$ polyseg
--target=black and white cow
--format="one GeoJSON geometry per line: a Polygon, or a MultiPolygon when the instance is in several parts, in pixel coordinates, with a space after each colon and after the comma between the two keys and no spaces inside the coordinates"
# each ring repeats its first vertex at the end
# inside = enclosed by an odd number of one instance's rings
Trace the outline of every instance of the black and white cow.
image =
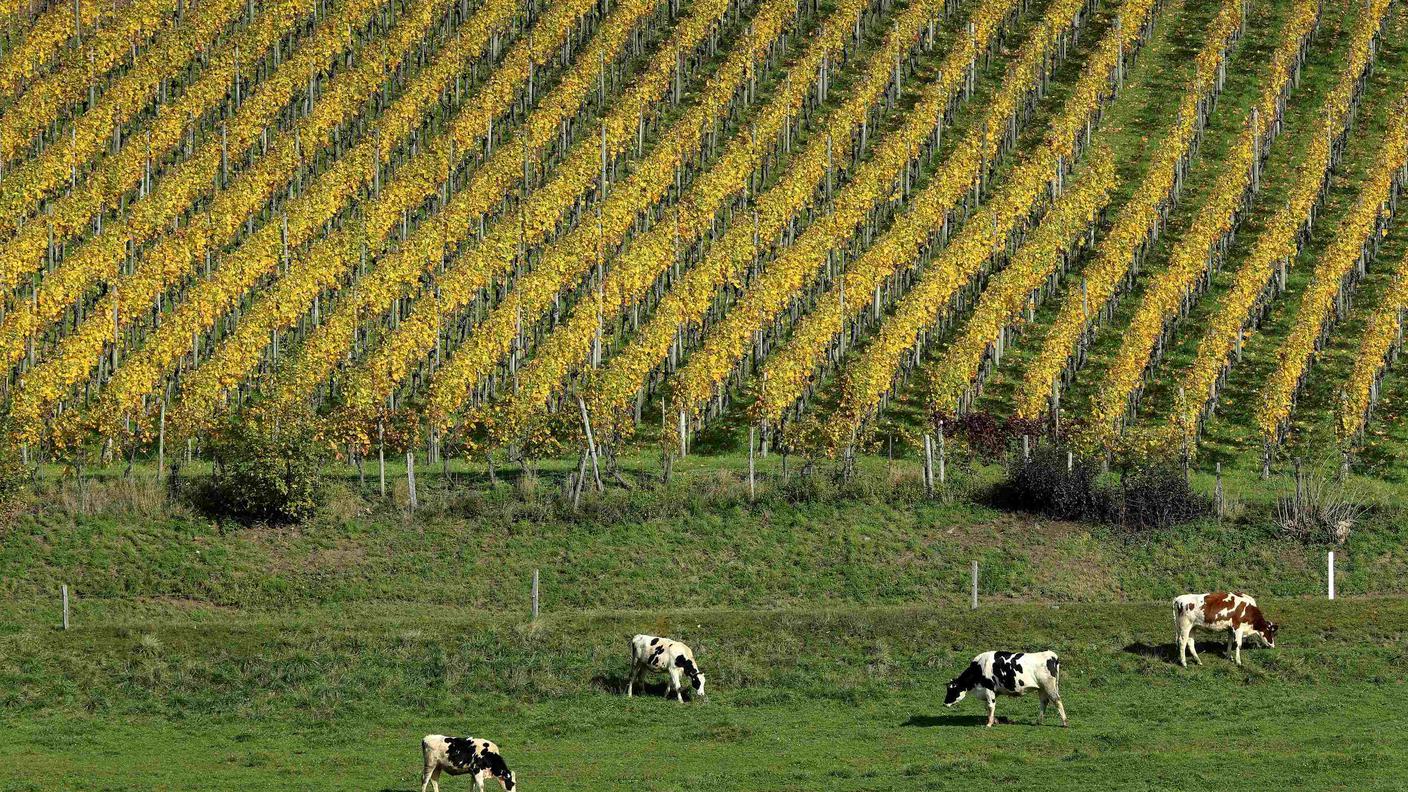
{"type": "Polygon", "coordinates": [[[997,695],[1021,696],[1032,690],[1038,691],[1040,706],[1038,722],[1042,722],[1048,703],[1056,703],[1063,727],[1069,725],[1059,691],[1060,664],[1057,654],[1050,651],[1030,653],[995,651],[988,651],[976,656],[962,674],[948,683],[944,705],[951,708],[971,692],[986,703],[988,714],[987,727],[993,726],[995,719],[995,703],[997,695]]]}
{"type": "Polygon", "coordinates": [[[470,775],[478,792],[483,792],[485,779],[495,777],[506,792],[513,792],[517,787],[516,778],[502,757],[497,746],[492,741],[470,737],[449,737],[441,735],[427,735],[422,741],[424,763],[422,792],[426,792],[427,787],[433,787],[434,792],[440,792],[437,779],[443,771],[451,776],[470,775]]]}
{"type": "Polygon", "coordinates": [[[669,685],[666,691],[666,699],[673,693],[682,703],[682,677],[688,676],[695,697],[705,698],[705,677],[698,669],[691,649],[683,643],[668,638],[639,634],[630,639],[631,661],[632,665],[627,690],[628,697],[633,696],[633,687],[646,671],[668,674],[669,685]]]}

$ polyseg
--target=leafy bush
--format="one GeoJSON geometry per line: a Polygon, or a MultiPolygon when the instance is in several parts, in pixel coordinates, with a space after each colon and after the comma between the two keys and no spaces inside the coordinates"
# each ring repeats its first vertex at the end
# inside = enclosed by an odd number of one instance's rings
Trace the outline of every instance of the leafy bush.
{"type": "Polygon", "coordinates": [[[287,523],[306,521],[315,514],[323,489],[321,471],[329,456],[326,445],[317,437],[312,420],[304,417],[273,419],[246,414],[229,417],[221,422],[209,437],[214,468],[212,474],[196,487],[196,504],[210,515],[230,517],[246,524],[258,522],[287,523]]]}
{"type": "Polygon", "coordinates": [[[30,480],[29,474],[15,454],[7,449],[0,449],[0,515],[5,514],[20,498],[28,488],[30,480]]]}
{"type": "Polygon", "coordinates": [[[1058,519],[1111,523],[1133,529],[1160,529],[1197,519],[1212,513],[1211,503],[1208,499],[1194,492],[1180,470],[1165,465],[1149,464],[1130,467],[1121,474],[1116,485],[1102,481],[1099,466],[1091,459],[1074,454],[1068,455],[1068,449],[1053,444],[1040,446],[1025,461],[1017,457],[1009,466],[1005,480],[996,489],[998,505],[1045,514],[1058,519]]]}
{"type": "Polygon", "coordinates": [[[1208,499],[1194,492],[1180,469],[1166,464],[1154,464],[1134,468],[1122,474],[1119,492],[1121,508],[1118,522],[1126,527],[1160,529],[1192,521],[1211,514],[1213,506],[1208,499]]]}
{"type": "Polygon", "coordinates": [[[1012,507],[1046,514],[1059,519],[1097,521],[1108,520],[1112,510],[1111,495],[1099,483],[1099,467],[1087,459],[1073,456],[1069,471],[1066,451],[1054,445],[1043,445],[1036,449],[1025,463],[1019,460],[1009,468],[1007,479],[999,487],[1000,500],[1012,507]]]}
{"type": "Polygon", "coordinates": [[[941,431],[949,438],[961,441],[976,457],[985,461],[998,461],[1015,449],[1023,436],[1035,439],[1041,436],[1043,429],[1041,422],[1014,416],[1001,417],[987,411],[974,411],[958,416],[941,411],[931,415],[931,422],[936,432],[941,431]]]}

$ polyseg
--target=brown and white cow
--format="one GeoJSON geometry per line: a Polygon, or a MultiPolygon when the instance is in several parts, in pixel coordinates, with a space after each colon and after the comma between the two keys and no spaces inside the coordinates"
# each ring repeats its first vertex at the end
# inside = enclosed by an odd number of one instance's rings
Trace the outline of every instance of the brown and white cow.
{"type": "Polygon", "coordinates": [[[1255,635],[1270,647],[1274,647],[1278,626],[1266,619],[1253,598],[1238,592],[1214,592],[1205,594],[1185,594],[1174,599],[1177,643],[1180,664],[1186,668],[1186,652],[1191,651],[1195,661],[1201,665],[1191,633],[1194,627],[1201,627],[1210,631],[1228,631],[1228,651],[1240,666],[1240,648],[1245,637],[1255,635]]]}
{"type": "Polygon", "coordinates": [[[673,693],[682,704],[682,677],[688,676],[695,697],[704,698],[705,675],[699,672],[691,649],[681,642],[666,638],[642,634],[637,634],[630,639],[631,661],[632,665],[627,690],[628,697],[633,696],[634,685],[646,671],[668,674],[669,684],[666,691],[666,699],[673,693]]]}
{"type": "Polygon", "coordinates": [[[483,792],[485,780],[491,777],[496,778],[506,792],[513,792],[517,787],[515,775],[508,767],[495,744],[488,740],[471,737],[449,737],[441,735],[427,735],[422,741],[424,763],[422,792],[426,792],[427,787],[433,787],[434,792],[440,792],[437,779],[443,771],[451,776],[470,775],[477,791],[483,792]]]}

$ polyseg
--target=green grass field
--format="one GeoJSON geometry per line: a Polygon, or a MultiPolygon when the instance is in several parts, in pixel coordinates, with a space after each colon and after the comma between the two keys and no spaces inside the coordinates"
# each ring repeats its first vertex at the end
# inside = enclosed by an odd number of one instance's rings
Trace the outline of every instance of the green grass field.
{"type": "Polygon", "coordinates": [[[1089,789],[1400,789],[1408,776],[1408,737],[1401,728],[1408,645],[1408,602],[1382,599],[1262,600],[1283,626],[1281,647],[1247,651],[1239,669],[1212,642],[1203,646],[1205,666],[1180,669],[1169,661],[1172,622],[1166,603],[1060,606],[997,602],[974,613],[956,607],[818,608],[764,612],[726,609],[574,612],[527,624],[522,617],[463,608],[451,602],[231,613],[216,609],[94,607],[82,627],[64,635],[28,613],[7,615],[0,645],[0,697],[5,709],[0,757],[5,790],[417,789],[418,737],[429,732],[472,733],[497,740],[527,790],[624,789],[674,790],[1089,789]],[[997,646],[1054,648],[1063,655],[1062,688],[1073,726],[1035,726],[1035,698],[1000,700],[998,728],[982,729],[981,705],[965,701],[955,711],[942,708],[943,685],[976,651],[997,646]],[[713,691],[706,703],[678,705],[657,695],[624,699],[625,637],[636,631],[665,631],[693,643],[713,691]]]}
{"type": "Polygon", "coordinates": [[[648,484],[642,460],[623,466],[638,488],[590,495],[574,514],[552,464],[527,481],[503,469],[495,491],[472,469],[452,467],[453,488],[427,470],[418,513],[348,478],[336,483],[318,518],[300,527],[238,527],[163,501],[147,471],[89,479],[83,491],[51,479],[0,536],[0,790],[416,790],[419,737],[432,732],[485,736],[498,742],[528,790],[1080,789],[1403,788],[1408,763],[1401,702],[1408,691],[1408,561],[1402,515],[1385,492],[1339,551],[1340,601],[1324,601],[1324,549],[1277,538],[1266,517],[1279,482],[1233,479],[1236,515],[1148,533],[1054,521],[984,505],[979,484],[996,471],[958,468],[952,498],[924,499],[913,460],[864,459],[853,482],[838,486],[821,471],[781,483],[777,457],[766,460],[757,502],[750,505],[734,458],[688,458],[669,487],[648,484]],[[1001,700],[999,728],[983,730],[981,704],[942,708],[943,685],[978,651],[1002,648],[1058,650],[1072,728],[1035,728],[1036,699],[1001,700]],[[1220,587],[1249,589],[1283,627],[1277,649],[1249,649],[1238,669],[1205,637],[1203,668],[1172,665],[1171,595],[1220,587]],[[695,647],[713,695],[703,704],[664,702],[659,681],[644,698],[623,698],[627,637],[637,631],[673,635],[695,647]],[[982,563],[982,609],[966,607],[968,563],[982,563]],[[544,616],[528,621],[529,577],[541,568],[544,616]],[[59,584],[73,587],[72,630],[59,630],[59,584]]]}

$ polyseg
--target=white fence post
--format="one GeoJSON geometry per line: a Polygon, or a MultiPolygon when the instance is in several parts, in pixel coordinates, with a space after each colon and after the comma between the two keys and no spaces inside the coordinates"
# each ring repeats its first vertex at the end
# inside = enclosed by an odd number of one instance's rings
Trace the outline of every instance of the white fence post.
{"type": "Polygon", "coordinates": [[[61,585],[62,599],[62,625],[64,630],[68,630],[70,621],[69,616],[69,590],[67,584],[61,585]]]}
{"type": "Polygon", "coordinates": [[[406,451],[406,457],[407,479],[408,483],[409,503],[410,509],[413,511],[418,508],[418,504],[416,482],[414,468],[414,456],[412,451],[406,451]]]}
{"type": "Polygon", "coordinates": [[[532,579],[531,601],[532,613],[532,618],[535,622],[539,615],[539,570],[534,568],[532,579]]]}
{"type": "Polygon", "coordinates": [[[979,567],[978,560],[971,561],[971,609],[975,611],[978,607],[979,567]]]}
{"type": "Polygon", "coordinates": [[[1327,564],[1328,572],[1328,599],[1333,601],[1336,597],[1335,584],[1335,555],[1334,551],[1329,551],[1327,564]]]}

